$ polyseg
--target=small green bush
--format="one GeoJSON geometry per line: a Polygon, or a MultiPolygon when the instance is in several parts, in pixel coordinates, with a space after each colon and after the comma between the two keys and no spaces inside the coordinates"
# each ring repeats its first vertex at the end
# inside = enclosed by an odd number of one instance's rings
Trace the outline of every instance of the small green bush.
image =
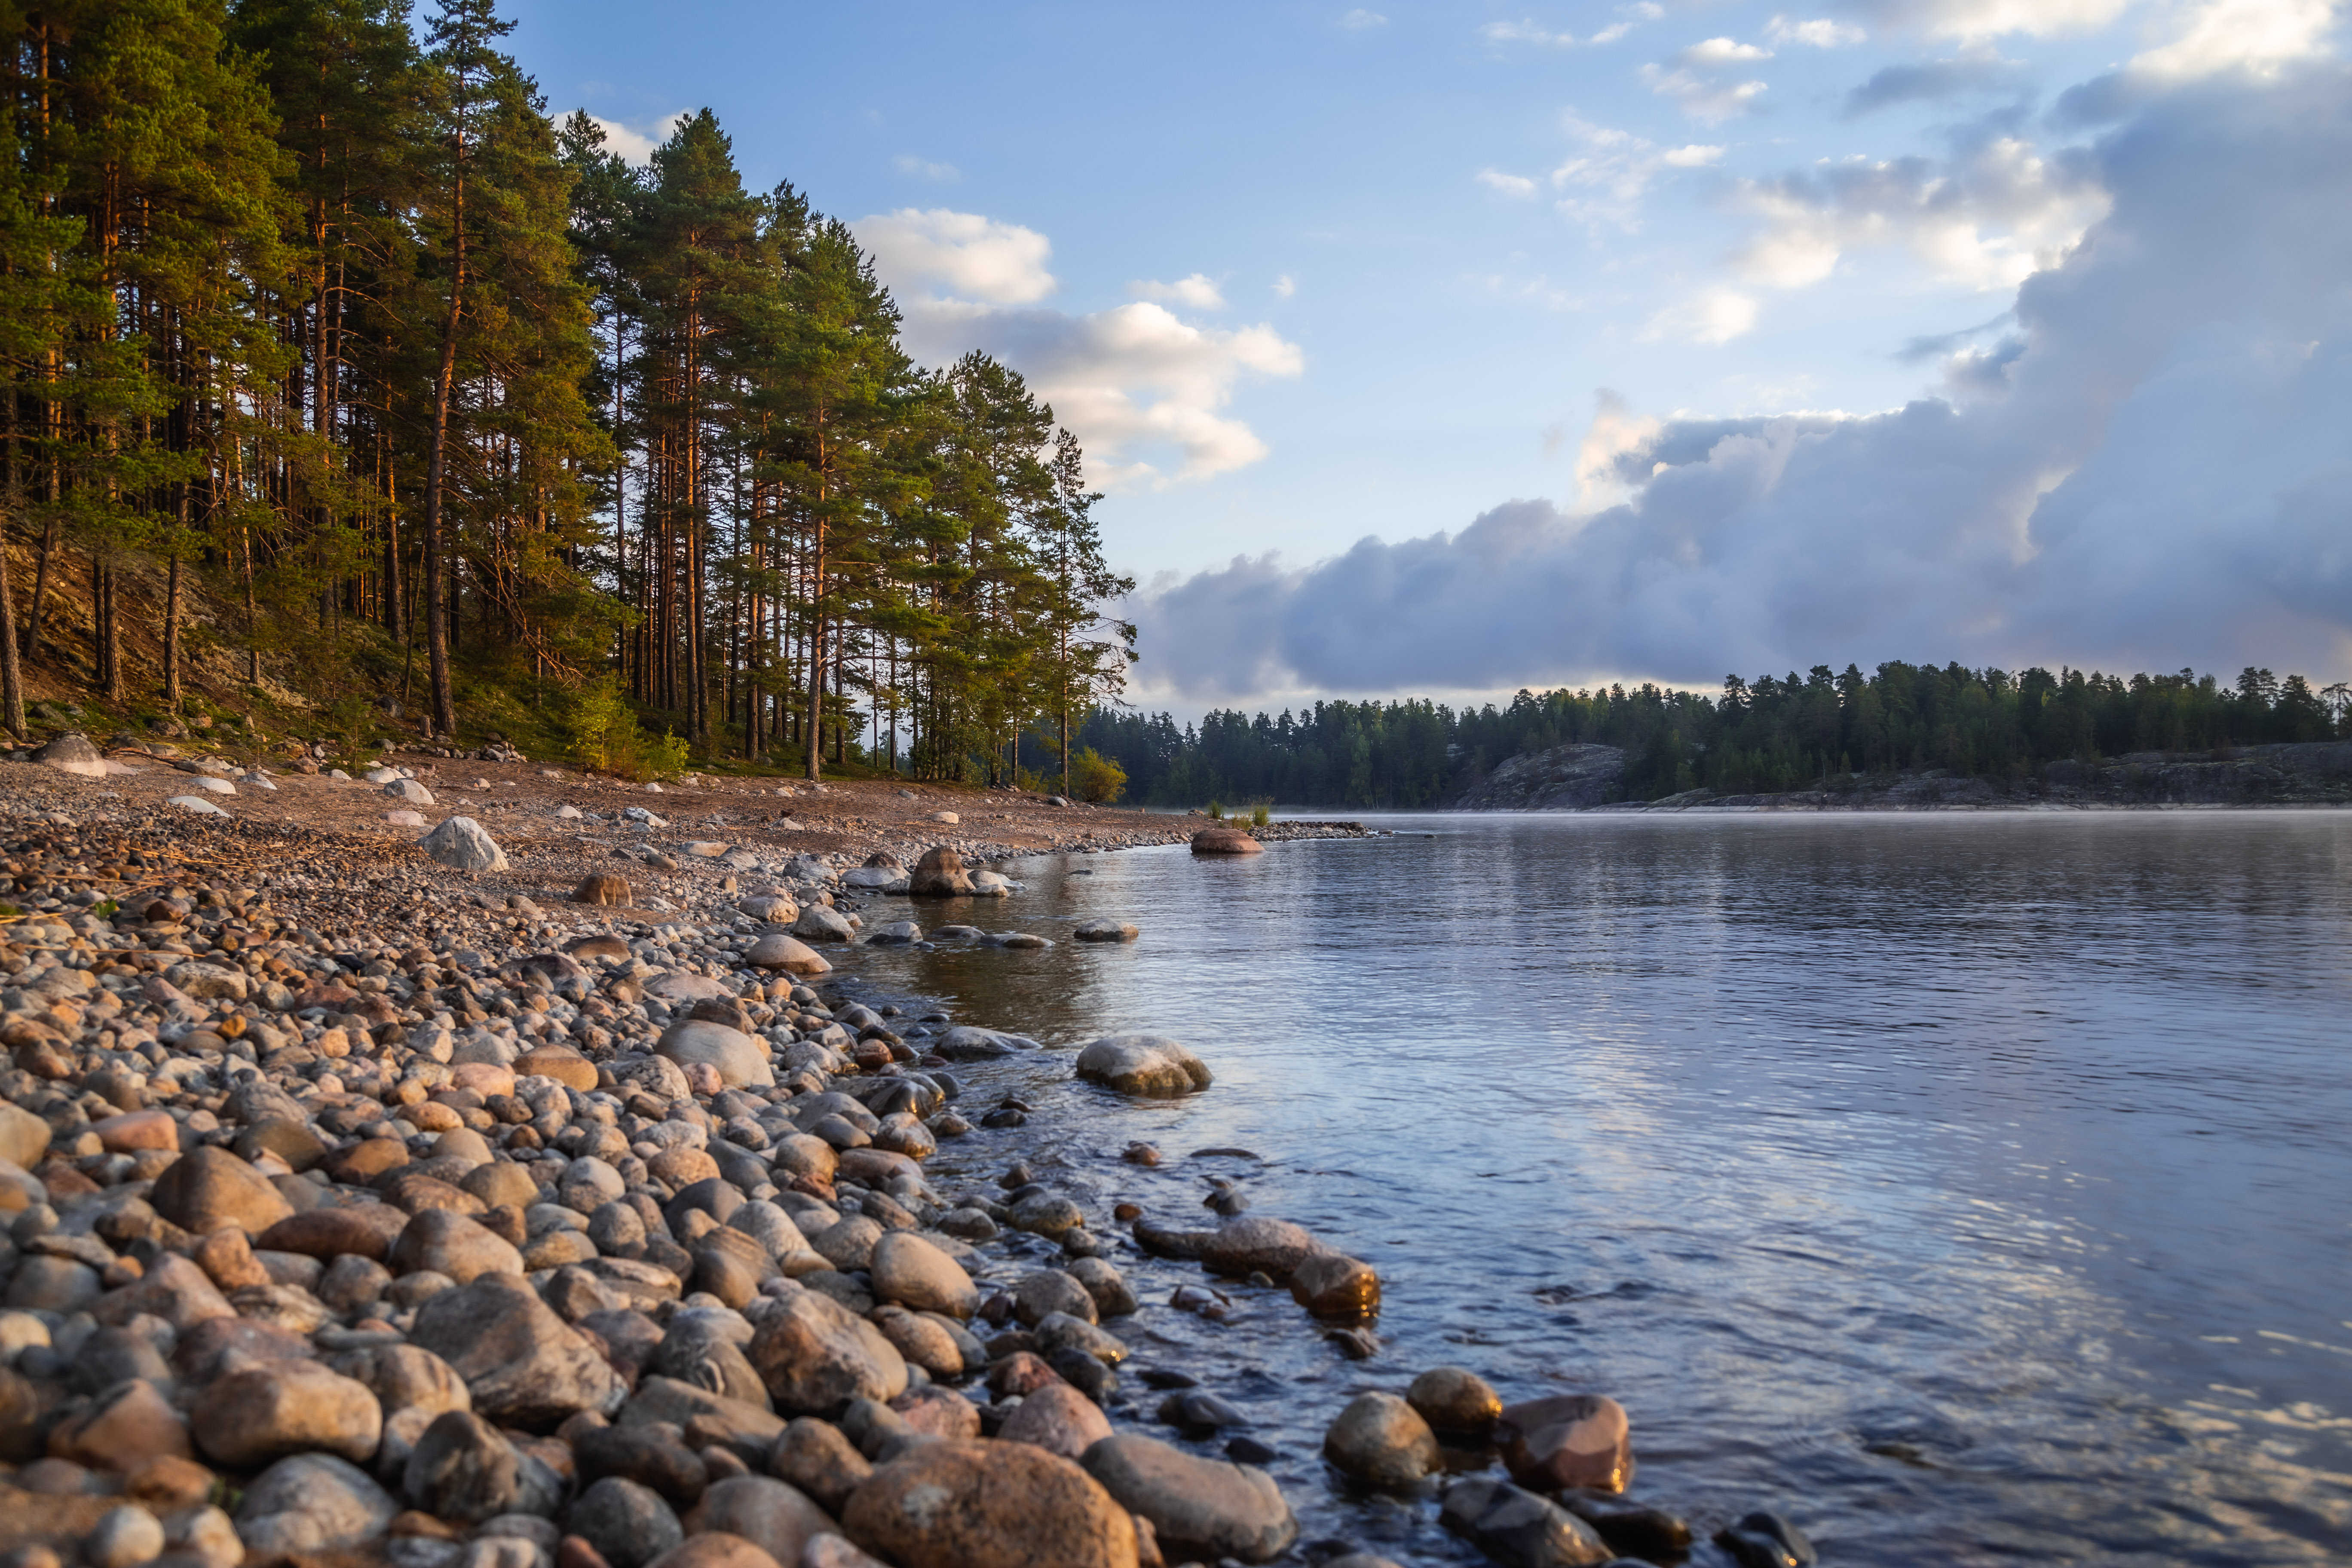
{"type": "Polygon", "coordinates": [[[1092,748],[1085,748],[1071,757],[1069,787],[1077,799],[1089,802],[1106,804],[1117,801],[1123,793],[1128,781],[1123,769],[1114,761],[1101,756],[1092,748]]]}

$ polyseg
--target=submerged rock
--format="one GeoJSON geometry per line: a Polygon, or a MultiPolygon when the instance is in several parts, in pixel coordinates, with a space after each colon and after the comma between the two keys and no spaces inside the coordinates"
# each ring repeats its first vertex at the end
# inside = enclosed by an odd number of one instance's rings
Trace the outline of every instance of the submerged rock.
{"type": "Polygon", "coordinates": [[[1141,1097],[1173,1098],[1204,1089],[1213,1082],[1209,1068],[1190,1050],[1173,1039],[1146,1035],[1125,1035],[1097,1038],[1080,1050],[1074,1068],[1079,1079],[1101,1083],[1119,1092],[1141,1097]]]}

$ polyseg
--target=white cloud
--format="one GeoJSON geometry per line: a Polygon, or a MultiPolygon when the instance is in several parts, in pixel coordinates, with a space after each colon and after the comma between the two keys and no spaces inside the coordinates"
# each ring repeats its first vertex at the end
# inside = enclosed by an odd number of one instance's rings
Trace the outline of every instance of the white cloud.
{"type": "Polygon", "coordinates": [[[1870,416],[1798,414],[1714,420],[1675,416],[1645,430],[1623,406],[1602,404],[1579,463],[1586,493],[1622,484],[1633,499],[1591,516],[1530,499],[1497,506],[1462,529],[1391,543],[1373,539],[1310,566],[1245,558],[1139,596],[1145,689],[1215,701],[1299,689],[1364,693],[1501,689],[1629,672],[1696,685],[1741,672],[1902,658],[2153,670],[2261,666],[2335,679],[2352,666],[2352,464],[2341,437],[2352,400],[2352,71],[2318,64],[2259,82],[2224,77],[2146,102],[2090,153],[2113,208],[2072,251],[2018,288],[2011,342],[1976,356],[1974,390],[1870,416]]]}
{"type": "MultiPolygon", "coordinates": [[[[1044,235],[977,215],[908,209],[857,220],[853,226],[903,308],[907,348],[922,363],[941,364],[976,349],[992,353],[1021,374],[1087,448],[1090,481],[1108,487],[1159,485],[1214,476],[1260,460],[1268,449],[1248,425],[1227,412],[1236,384],[1247,376],[1294,377],[1303,373],[1303,354],[1267,324],[1224,330],[1193,326],[1149,299],[1091,313],[1069,313],[1035,305],[1056,286],[1045,268],[1051,247],[1044,235]]],[[[1174,284],[1141,283],[1134,286],[1195,309],[1223,303],[1213,281],[1196,273],[1174,284]]]]}
{"type": "Polygon", "coordinates": [[[922,210],[907,208],[859,219],[853,226],[884,274],[898,287],[913,284],[943,289],[950,295],[1001,305],[1025,304],[1043,299],[1058,286],[1045,266],[1052,249],[1045,237],[1025,227],[943,208],[922,210]]]}
{"type": "Polygon", "coordinates": [[[1588,122],[1571,112],[1563,115],[1563,127],[1577,149],[1548,175],[1561,213],[1591,224],[1609,224],[1626,228],[1635,227],[1640,199],[1661,171],[1701,167],[1721,159],[1723,147],[1700,143],[1665,149],[1634,133],[1588,122]]]}
{"type": "Polygon", "coordinates": [[[1217,284],[1204,275],[1197,272],[1173,283],[1146,280],[1130,283],[1129,292],[1135,298],[1183,305],[1197,310],[1213,310],[1224,309],[1225,301],[1217,284]]]}
{"type": "Polygon", "coordinates": [[[1340,18],[1339,26],[1350,30],[1365,30],[1387,26],[1389,18],[1383,15],[1360,7],[1349,11],[1340,18]]]}
{"type": "Polygon", "coordinates": [[[1741,43],[1728,37],[1717,37],[1679,50],[1672,58],[1676,65],[1695,68],[1715,68],[1773,58],[1772,51],[1758,46],[1741,43]]]}
{"type": "Polygon", "coordinates": [[[1618,469],[1621,458],[1653,444],[1664,426],[1657,417],[1633,415],[1621,395],[1604,387],[1597,392],[1595,415],[1579,447],[1576,473],[1580,510],[1590,512],[1626,498],[1630,489],[1618,469]]]}
{"type": "Polygon", "coordinates": [[[1296,292],[1297,285],[1291,275],[1286,274],[1279,276],[1271,287],[1277,298],[1284,299],[1291,298],[1296,292]]]}
{"type": "Polygon", "coordinates": [[[1506,195],[1521,198],[1532,197],[1538,190],[1538,182],[1528,177],[1504,173],[1490,168],[1480,171],[1475,177],[1478,183],[1506,195]]]}
{"type": "Polygon", "coordinates": [[[1645,1],[1641,4],[1618,7],[1619,19],[1581,38],[1565,30],[1551,30],[1529,20],[1492,22],[1480,26],[1479,35],[1494,45],[1526,44],[1538,47],[1561,49],[1602,46],[1620,40],[1640,24],[1659,19],[1664,15],[1662,5],[1645,1]]]}
{"type": "Polygon", "coordinates": [[[1834,7],[1862,16],[1878,32],[1905,32],[1975,41],[2014,34],[2042,37],[2095,30],[2116,20],[2135,0],[1847,0],[1834,7]]]}
{"type": "Polygon", "coordinates": [[[928,161],[912,154],[901,154],[894,160],[896,167],[902,173],[922,178],[945,182],[961,180],[961,174],[959,168],[951,163],[928,161]]]}
{"type": "Polygon", "coordinates": [[[606,148],[634,166],[646,166],[655,149],[666,142],[690,115],[683,110],[634,124],[592,114],[588,118],[604,132],[606,148]]]}
{"type": "Polygon", "coordinates": [[[1832,48],[1863,42],[1866,35],[1864,28],[1829,19],[1793,20],[1776,15],[1768,24],[1767,36],[1776,44],[1803,46],[1819,48],[1832,48]]]}
{"type": "Polygon", "coordinates": [[[1782,289],[1807,287],[1829,277],[1844,251],[1868,246],[1899,246],[1922,261],[1939,282],[1982,290],[2013,288],[2033,272],[2053,265],[2105,209],[2105,196],[2094,171],[2081,156],[2042,157],[2030,142],[1999,137],[1946,162],[1918,156],[1880,162],[1858,158],[1831,163],[1779,180],[1742,182],[1738,200],[1766,221],[1764,229],[1735,258],[1741,274],[1754,281],[1782,289]]]}
{"type": "Polygon", "coordinates": [[[1654,63],[1642,68],[1642,79],[1654,93],[1673,100],[1691,117],[1711,125],[1748,112],[1757,99],[1769,89],[1763,80],[1727,81],[1706,72],[1682,68],[1669,69],[1654,63]]]}
{"type": "Polygon", "coordinates": [[[2133,71],[2161,79],[2184,79],[2239,68],[2271,76],[2285,64],[2320,53],[2324,38],[2336,26],[2338,0],[2212,0],[2193,12],[2183,34],[2172,42],[2136,57],[2131,62],[2133,71]]]}
{"type": "Polygon", "coordinates": [[[1643,341],[1677,340],[1717,346],[1752,331],[1758,313],[1758,303],[1751,296],[1720,287],[1707,289],[1690,299],[1668,307],[1654,315],[1640,335],[1643,341]]]}

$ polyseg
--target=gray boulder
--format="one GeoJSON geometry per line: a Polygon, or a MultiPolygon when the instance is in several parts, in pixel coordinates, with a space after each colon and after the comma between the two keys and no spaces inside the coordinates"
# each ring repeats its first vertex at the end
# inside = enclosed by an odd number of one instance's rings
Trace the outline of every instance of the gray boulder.
{"type": "Polygon", "coordinates": [[[1172,1039],[1145,1035],[1124,1035],[1097,1038],[1080,1050],[1075,1065],[1077,1078],[1104,1084],[1121,1093],[1143,1097],[1175,1098],[1208,1088],[1213,1079],[1210,1071],[1191,1050],[1172,1039]]]}
{"type": "Polygon", "coordinates": [[[1284,1551],[1298,1534],[1297,1521],[1271,1476],[1254,1467],[1197,1458],[1162,1441],[1135,1435],[1113,1435],[1087,1448],[1081,1464],[1123,1508],[1151,1521],[1161,1550],[1174,1562],[1195,1556],[1206,1562],[1230,1556],[1249,1563],[1264,1563],[1284,1551]]]}
{"type": "Polygon", "coordinates": [[[508,859],[489,834],[473,818],[456,816],[446,820],[420,841],[420,846],[436,863],[471,872],[497,871],[508,869],[508,859]]]}

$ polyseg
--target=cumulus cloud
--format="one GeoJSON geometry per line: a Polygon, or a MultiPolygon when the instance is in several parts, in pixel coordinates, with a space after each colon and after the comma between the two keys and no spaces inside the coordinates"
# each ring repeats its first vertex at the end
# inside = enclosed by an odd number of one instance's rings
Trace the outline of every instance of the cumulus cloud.
{"type": "Polygon", "coordinates": [[[1548,174],[1549,183],[1559,195],[1555,205],[1563,214],[1589,223],[1634,227],[1641,199],[1653,181],[1665,171],[1703,167],[1721,160],[1723,146],[1696,143],[1669,149],[1627,131],[1593,124],[1570,112],[1563,115],[1563,127],[1573,147],[1569,156],[1548,174]]]}
{"type": "Polygon", "coordinates": [[[1828,278],[1844,251],[1862,246],[1895,245],[1911,251],[1941,281],[1978,289],[2010,288],[2056,261],[2105,207],[2106,194],[2090,157],[2076,152],[2044,157],[2030,143],[2013,137],[1993,137],[1946,159],[1917,156],[1882,161],[1858,158],[1832,162],[1780,179],[1742,182],[1735,199],[1764,221],[1764,227],[1736,258],[1744,277],[1783,289],[1809,286],[1828,278]]]}
{"type": "Polygon", "coordinates": [[[1866,35],[1863,28],[1825,18],[1796,20],[1775,15],[1767,26],[1767,36],[1776,44],[1802,46],[1819,48],[1839,47],[1862,42],[1866,35]]]}
{"type": "Polygon", "coordinates": [[[1217,284],[1202,274],[1197,272],[1172,283],[1146,280],[1130,283],[1129,291],[1133,297],[1166,303],[1181,304],[1193,309],[1211,310],[1224,309],[1225,301],[1217,284]]]}
{"type": "Polygon", "coordinates": [[[1052,251],[1046,237],[1025,227],[944,208],[923,210],[908,208],[859,219],[853,226],[883,274],[898,288],[910,283],[968,300],[1007,305],[1028,304],[1052,293],[1058,285],[1045,266],[1052,251]]]}
{"type": "Polygon", "coordinates": [[[1652,92],[1674,100],[1691,117],[1711,124],[1748,112],[1769,85],[1760,79],[1738,79],[1747,68],[1773,57],[1769,49],[1719,36],[1683,48],[1663,63],[1645,64],[1640,75],[1652,92]]]}
{"type": "Polygon", "coordinates": [[[1603,402],[1580,460],[1580,483],[1596,502],[1616,485],[1630,498],[1591,511],[1527,499],[1496,506],[1461,530],[1389,543],[1373,538],[1319,563],[1246,558],[1138,596],[1145,691],[1153,697],[1221,702],[1283,691],[1491,690],[1628,673],[1696,685],[1764,669],[1905,658],[2135,668],[2299,668],[2332,678],[2352,662],[2352,456],[2343,439],[2352,385],[2352,72],[2318,63],[2262,84],[2229,75],[2192,84],[2144,105],[2087,154],[2112,206],[2074,248],[2015,290],[2012,336],[1991,351],[1962,350],[1987,366],[1966,395],[1927,397],[1889,412],[1640,422],[1620,404],[1603,402]]]}
{"type": "Polygon", "coordinates": [[[635,166],[643,167],[649,163],[652,153],[689,117],[688,111],[681,110],[643,121],[632,122],[590,114],[589,119],[604,132],[606,148],[635,166]]]}
{"type": "Polygon", "coordinates": [[[2135,73],[2179,80],[2231,69],[2245,69],[2269,76],[2289,63],[2313,55],[2336,23],[2337,0],[2214,0],[2193,12],[2180,37],[2135,58],[2130,66],[2135,73]]]}

